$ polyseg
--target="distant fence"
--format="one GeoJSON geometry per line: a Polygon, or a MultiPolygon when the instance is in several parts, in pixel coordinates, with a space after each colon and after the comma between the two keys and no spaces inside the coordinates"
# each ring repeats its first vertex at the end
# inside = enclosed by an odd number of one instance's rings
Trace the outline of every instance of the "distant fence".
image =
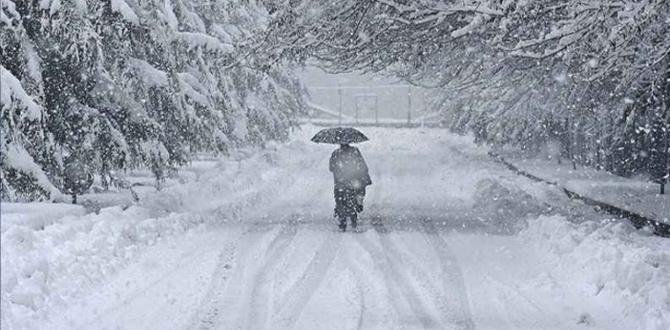
{"type": "MultiPolygon", "coordinates": [[[[376,95],[369,94],[355,95],[357,97],[373,99],[374,106],[371,111],[364,112],[359,111],[358,102],[356,102],[353,115],[346,113],[342,110],[341,102],[338,110],[334,110],[326,106],[312,102],[307,103],[310,109],[308,116],[299,119],[300,124],[304,124],[308,123],[319,126],[330,126],[389,127],[394,128],[441,127],[440,113],[430,113],[420,112],[413,119],[411,110],[408,109],[407,118],[392,118],[384,117],[379,115],[379,103],[376,95]],[[368,113],[364,117],[363,113],[368,113]],[[371,112],[375,115],[370,116],[371,112]]],[[[411,107],[411,100],[407,103],[411,107]]]]}
{"type": "Polygon", "coordinates": [[[329,127],[336,126],[359,127],[377,127],[400,128],[422,128],[420,127],[436,128],[443,127],[441,122],[435,121],[412,122],[388,120],[372,121],[363,121],[359,120],[358,122],[349,120],[343,121],[330,119],[308,118],[303,118],[299,119],[299,124],[311,124],[317,126],[329,127]]]}
{"type": "Polygon", "coordinates": [[[330,125],[332,120],[337,120],[337,124],[352,124],[372,126],[391,126],[395,127],[403,123],[407,126],[415,127],[421,124],[435,126],[437,121],[437,115],[433,113],[427,114],[427,109],[425,101],[429,95],[427,89],[401,84],[350,86],[343,85],[333,86],[308,86],[312,101],[309,105],[312,111],[309,116],[315,124],[330,125]]]}

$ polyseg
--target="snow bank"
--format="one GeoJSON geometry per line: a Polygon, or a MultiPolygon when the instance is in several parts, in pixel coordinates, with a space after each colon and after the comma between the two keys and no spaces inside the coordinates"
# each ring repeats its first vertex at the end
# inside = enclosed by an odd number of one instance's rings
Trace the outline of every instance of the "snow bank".
{"type": "Polygon", "coordinates": [[[66,216],[80,216],[86,213],[85,209],[79,205],[56,203],[40,203],[36,202],[30,203],[18,203],[2,202],[1,208],[2,214],[2,219],[0,219],[0,232],[4,233],[7,228],[18,225],[22,225],[36,230],[41,229],[66,216]]]}
{"type": "MultiPolygon", "coordinates": [[[[636,324],[633,328],[655,330],[670,329],[670,240],[652,236],[643,236],[631,226],[615,221],[604,223],[590,221],[579,224],[569,223],[563,216],[541,216],[535,221],[529,222],[529,226],[519,234],[519,239],[526,241],[533,247],[539,249],[552,258],[551,261],[564,277],[564,281],[572,283],[587,296],[617,303],[623,306],[622,323],[632,321],[636,324]]],[[[585,315],[598,327],[598,311],[585,311],[585,315]]],[[[602,317],[612,317],[612,310],[602,317]]]]}
{"type": "Polygon", "coordinates": [[[159,218],[150,218],[148,209],[133,207],[125,211],[118,207],[105,208],[98,214],[90,214],[80,217],[72,216],[64,218],[40,231],[24,225],[10,225],[2,234],[2,328],[13,328],[30,327],[25,321],[40,315],[40,311],[49,306],[56,306],[63,303],[99,282],[115,271],[137,252],[141,246],[153,244],[161,237],[182,232],[203,221],[200,217],[172,214],[159,218]]]}
{"type": "Polygon", "coordinates": [[[295,142],[282,146],[269,142],[264,150],[248,149],[242,149],[237,151],[208,171],[199,173],[199,180],[188,185],[177,185],[165,188],[160,194],[146,196],[142,204],[154,210],[161,210],[165,212],[195,212],[201,214],[216,213],[214,222],[219,223],[241,219],[241,212],[253,211],[255,205],[271,200],[282,194],[282,189],[290,182],[300,175],[299,167],[290,163],[301,159],[289,156],[308,153],[306,144],[295,142]]]}
{"type": "Polygon", "coordinates": [[[527,220],[531,217],[536,217],[546,212],[549,207],[541,202],[521,188],[510,182],[504,181],[494,178],[486,178],[479,181],[476,186],[476,191],[473,208],[477,217],[491,228],[494,232],[503,233],[516,233],[527,226],[527,220]]]}
{"type": "MultiPolygon", "coordinates": [[[[160,191],[143,197],[138,204],[127,208],[117,206],[104,208],[98,213],[83,214],[81,207],[59,204],[4,204],[2,209],[1,264],[2,275],[0,305],[2,309],[1,329],[36,328],[49,314],[75,302],[82,294],[93,290],[147,247],[172,236],[216,224],[244,219],[258,210],[256,205],[272,202],[283,194],[286,184],[300,174],[286,176],[286,166],[291,172],[297,166],[304,166],[300,158],[290,157],[297,152],[304,153],[307,144],[297,143],[281,146],[271,143],[263,150],[238,150],[233,155],[215,162],[196,162],[191,169],[193,176],[188,183],[171,185],[160,191]]],[[[326,209],[321,204],[315,207],[326,209]]]]}

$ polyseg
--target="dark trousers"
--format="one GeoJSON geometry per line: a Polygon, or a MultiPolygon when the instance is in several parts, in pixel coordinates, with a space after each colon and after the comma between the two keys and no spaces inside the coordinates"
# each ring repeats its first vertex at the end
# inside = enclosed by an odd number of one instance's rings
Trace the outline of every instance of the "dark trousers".
{"type": "Polygon", "coordinates": [[[341,188],[335,188],[334,193],[336,205],[335,210],[335,216],[340,220],[340,227],[346,227],[347,219],[350,219],[352,226],[356,226],[357,216],[358,212],[361,212],[363,208],[362,202],[362,198],[365,194],[365,189],[341,188]]]}

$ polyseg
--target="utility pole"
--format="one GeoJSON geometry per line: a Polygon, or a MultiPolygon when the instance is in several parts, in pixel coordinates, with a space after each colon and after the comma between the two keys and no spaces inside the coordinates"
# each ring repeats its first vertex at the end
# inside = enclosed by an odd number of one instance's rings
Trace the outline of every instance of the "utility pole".
{"type": "Polygon", "coordinates": [[[378,109],[378,98],[375,94],[374,102],[375,112],[375,124],[377,125],[379,124],[378,109]]]}
{"type": "Polygon", "coordinates": [[[358,124],[359,122],[359,109],[358,98],[356,98],[355,107],[355,123],[358,124]]]}
{"type": "Polygon", "coordinates": [[[408,109],[407,120],[407,124],[411,124],[412,108],[412,88],[410,84],[408,87],[408,109]]]}
{"type": "Polygon", "coordinates": [[[421,100],[424,100],[423,105],[423,109],[420,116],[421,120],[420,128],[424,128],[427,112],[427,108],[425,100],[426,100],[426,92],[427,91],[423,90],[421,96],[421,100]]]}
{"type": "Polygon", "coordinates": [[[342,98],[342,89],[340,84],[338,84],[339,105],[339,109],[338,120],[340,126],[342,123],[342,113],[343,109],[342,98]]]}

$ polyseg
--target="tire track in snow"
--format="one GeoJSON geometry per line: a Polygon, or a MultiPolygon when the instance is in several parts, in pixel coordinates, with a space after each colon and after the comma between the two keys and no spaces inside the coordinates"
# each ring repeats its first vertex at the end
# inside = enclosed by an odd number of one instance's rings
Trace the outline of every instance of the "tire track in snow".
{"type": "MultiPolygon", "coordinates": [[[[380,308],[376,311],[369,312],[369,310],[373,310],[375,306],[368,306],[366,296],[366,289],[371,290],[376,289],[373,283],[370,279],[369,273],[363,271],[356,260],[351,254],[351,252],[348,248],[343,254],[344,260],[347,268],[354,274],[356,282],[356,287],[360,294],[360,301],[361,309],[357,329],[380,328],[379,322],[374,319],[389,321],[397,315],[393,306],[389,306],[392,310],[384,310],[380,308]]],[[[369,303],[376,304],[382,302],[384,297],[389,298],[386,300],[392,304],[392,298],[387,297],[388,291],[373,293],[369,303]]],[[[343,243],[343,246],[350,247],[354,244],[353,239],[343,243]]],[[[380,325],[388,329],[389,325],[380,325]]]]}
{"type": "MultiPolygon", "coordinates": [[[[389,300],[394,311],[394,315],[396,316],[402,315],[402,310],[398,304],[399,300],[398,294],[393,292],[393,287],[395,287],[391,285],[391,280],[388,273],[387,274],[388,267],[383,267],[379,265],[379,261],[374,265],[381,271],[384,278],[385,288],[386,286],[390,298],[389,300]]],[[[371,220],[371,224],[374,229],[379,233],[386,233],[386,230],[381,221],[381,216],[373,216],[371,220]]],[[[381,260],[384,259],[380,255],[364,245],[359,239],[358,243],[370,256],[374,260],[381,260]]],[[[365,244],[370,244],[372,243],[366,240],[365,244]]],[[[402,321],[398,319],[399,323],[402,321]]]]}
{"type": "MultiPolygon", "coordinates": [[[[394,262],[384,247],[384,242],[382,248],[378,248],[368,239],[362,235],[357,235],[359,245],[376,261],[376,265],[383,274],[386,287],[387,287],[391,296],[391,302],[398,315],[401,315],[400,321],[403,328],[409,327],[410,329],[415,328],[419,325],[424,329],[434,329],[443,328],[438,319],[428,314],[424,302],[420,299],[420,295],[409,285],[410,281],[406,275],[402,272],[402,266],[394,262]],[[398,302],[403,300],[406,302],[409,308],[409,311],[402,309],[398,302]],[[410,321],[413,317],[414,321],[410,321]],[[406,318],[402,317],[404,314],[406,318]]],[[[385,227],[378,225],[373,226],[382,242],[381,236],[386,235],[385,231],[380,230],[385,227]]]]}
{"type": "Polygon", "coordinates": [[[256,271],[254,278],[250,295],[250,299],[245,328],[254,330],[265,328],[265,325],[270,306],[270,295],[272,280],[271,282],[270,277],[284,255],[286,250],[294,239],[298,231],[297,217],[291,217],[287,223],[269,245],[266,251],[265,256],[266,263],[256,271]]]}
{"type": "MultiPolygon", "coordinates": [[[[421,268],[419,264],[413,261],[414,258],[406,252],[395,248],[398,245],[391,241],[387,235],[380,235],[379,239],[387,252],[395,256],[393,259],[398,260],[405,266],[404,269],[416,270],[410,275],[417,278],[420,282],[426,286],[428,291],[432,293],[438,292],[438,287],[434,285],[433,281],[430,280],[428,275],[424,272],[418,270],[421,268]]],[[[371,223],[374,229],[380,234],[386,234],[390,232],[384,225],[379,215],[372,217],[371,223]]],[[[442,296],[436,295],[435,300],[445,299],[442,296]]]]}
{"type": "Polygon", "coordinates": [[[420,222],[424,229],[423,233],[438,257],[440,264],[442,283],[445,294],[454,293],[453,299],[441,299],[442,302],[439,307],[443,312],[447,321],[458,326],[459,329],[474,329],[475,327],[469,306],[469,302],[463,277],[462,272],[455,257],[445,240],[440,236],[432,220],[425,218],[420,222]]]}
{"type": "Polygon", "coordinates": [[[289,329],[293,327],[299,318],[306,305],[317,290],[323,281],[336,256],[341,244],[342,236],[339,232],[328,231],[326,237],[305,270],[301,276],[287,291],[279,306],[281,306],[278,315],[279,320],[275,328],[285,329],[289,329]]]}
{"type": "Polygon", "coordinates": [[[355,282],[357,292],[359,296],[359,300],[360,312],[358,316],[358,321],[356,327],[357,330],[359,330],[363,329],[364,315],[366,311],[365,301],[365,297],[364,292],[358,280],[356,280],[356,284],[355,282]]]}
{"type": "MultiPolygon", "coordinates": [[[[425,271],[421,271],[421,264],[414,261],[414,257],[406,252],[396,248],[397,244],[393,243],[389,238],[388,235],[380,235],[380,240],[386,251],[393,256],[392,260],[399,260],[401,264],[405,265],[404,269],[414,270],[409,275],[416,278],[426,287],[426,291],[433,293],[439,292],[438,287],[434,285],[425,271]]],[[[383,224],[380,219],[376,221],[375,227],[380,234],[389,232],[383,224]]],[[[443,298],[440,294],[436,294],[434,298],[438,301],[443,298]]]]}
{"type": "Polygon", "coordinates": [[[191,329],[212,329],[219,328],[223,317],[228,316],[223,314],[225,312],[231,312],[236,306],[238,301],[242,295],[246,279],[245,275],[250,265],[249,260],[259,241],[264,241],[267,235],[273,235],[273,239],[282,232],[280,228],[275,234],[268,234],[277,226],[255,224],[251,226],[241,235],[239,239],[228,248],[229,254],[223,254],[215,271],[216,277],[213,277],[207,294],[201,303],[197,311],[194,315],[195,319],[188,328],[191,329]]]}
{"type": "MultiPolygon", "coordinates": [[[[166,281],[170,280],[174,272],[181,268],[191,266],[193,262],[198,262],[198,258],[193,258],[201,251],[202,247],[197,245],[196,247],[189,249],[187,253],[184,253],[178,262],[167,270],[164,275],[163,275],[157,279],[150,282],[146,285],[136,290],[135,293],[120,301],[112,307],[103,310],[94,317],[91,321],[75,327],[81,329],[85,329],[93,327],[92,322],[100,322],[103,316],[117,312],[132,303],[131,302],[142,297],[153,288],[161,284],[166,281]]],[[[242,232],[235,235],[238,237],[242,235],[242,232]]],[[[221,251],[219,255],[219,259],[224,252],[221,251]]],[[[218,262],[216,267],[218,270],[218,262]]]]}
{"type": "MultiPolygon", "coordinates": [[[[379,218],[373,221],[374,227],[378,233],[383,234],[379,237],[383,250],[390,256],[390,260],[399,265],[399,269],[407,270],[407,279],[413,278],[420,286],[423,290],[432,300],[432,304],[436,307],[435,310],[440,312],[440,316],[445,315],[449,316],[454,314],[454,308],[448,308],[451,300],[449,296],[451,290],[443,284],[445,276],[443,270],[439,277],[441,281],[436,282],[422,267],[421,263],[417,263],[409,251],[405,251],[396,243],[387,235],[388,231],[379,218]]],[[[471,329],[473,328],[463,327],[461,322],[452,317],[441,317],[441,321],[446,324],[453,324],[459,329],[471,329]]],[[[435,254],[442,270],[443,258],[434,247],[425,233],[422,233],[428,248],[434,250],[435,254]]]]}
{"type": "Polygon", "coordinates": [[[202,300],[190,324],[189,329],[209,329],[216,325],[216,321],[219,319],[220,309],[218,305],[221,295],[220,289],[225,283],[227,279],[226,274],[230,271],[231,265],[235,255],[237,245],[241,239],[248,232],[241,233],[235,241],[226,243],[224,247],[219,255],[216,267],[205,296],[202,300]],[[204,315],[202,315],[201,311],[204,311],[204,315]]]}

